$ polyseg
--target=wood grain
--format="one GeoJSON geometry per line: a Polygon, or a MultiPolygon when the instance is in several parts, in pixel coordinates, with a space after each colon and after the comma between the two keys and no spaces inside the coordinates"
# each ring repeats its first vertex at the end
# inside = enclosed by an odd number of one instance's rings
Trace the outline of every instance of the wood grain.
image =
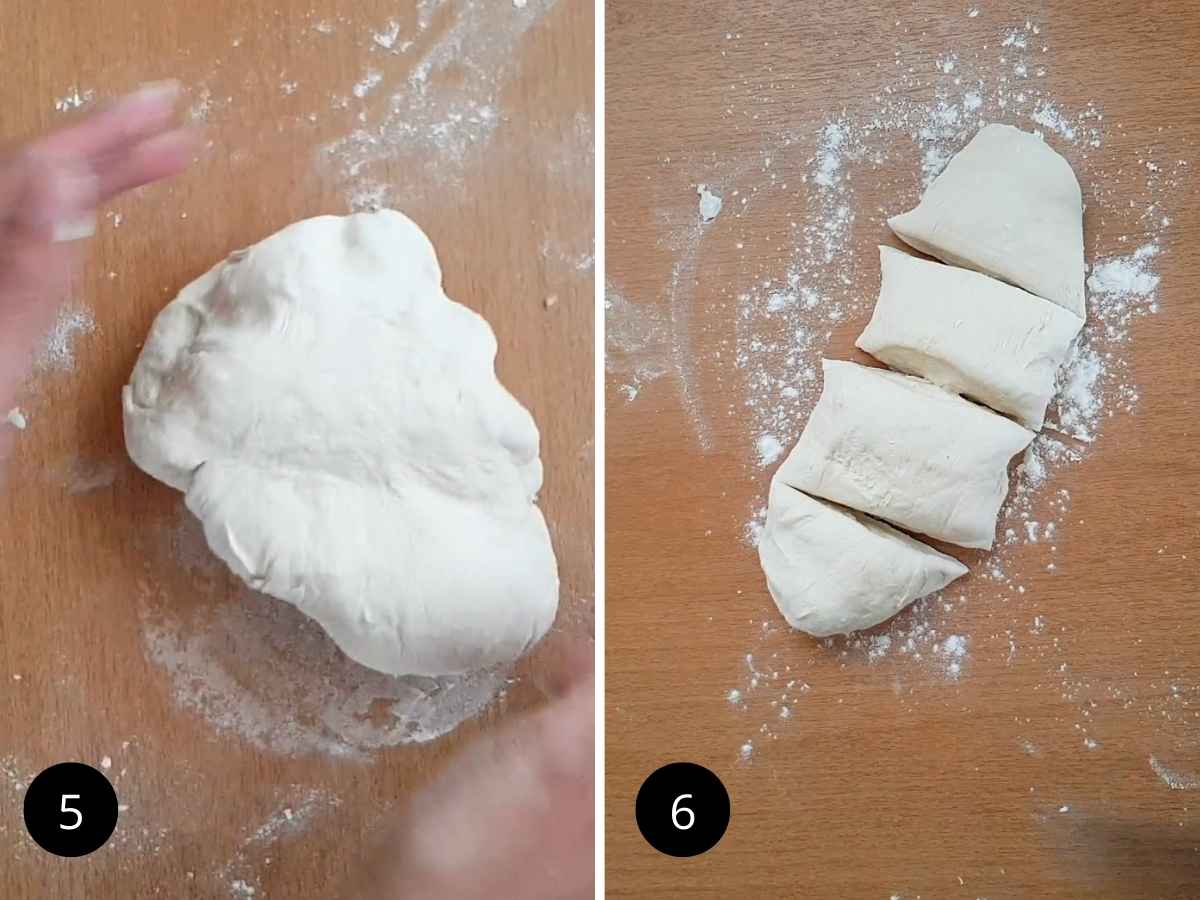
{"type": "MultiPolygon", "coordinates": [[[[1183,774],[1200,770],[1196,599],[1200,578],[1194,348],[1200,317],[1199,213],[1191,202],[1200,130],[1200,17],[1193,3],[964,3],[613,2],[607,4],[606,277],[611,293],[635,310],[649,339],[684,335],[659,370],[632,386],[627,368],[609,374],[606,403],[606,782],[607,888],[614,897],[1061,898],[1194,897],[1200,889],[1200,829],[1192,780],[1169,787],[1149,759],[1183,774]],[[987,61],[995,88],[1006,30],[1029,21],[1043,89],[1065,110],[1100,109],[1106,138],[1098,149],[1048,136],[1080,172],[1110,172],[1120,192],[1085,179],[1087,254],[1129,252],[1154,233],[1161,243],[1159,312],[1135,321],[1124,354],[1139,395],[1133,413],[1115,412],[1083,459],[1053,477],[1071,499],[1055,544],[1020,546],[1013,569],[1024,592],[991,590],[976,571],[961,586],[971,601],[935,619],[971,641],[961,678],[893,652],[873,663],[841,642],[829,648],[782,627],[742,528],[764,496],[770,469],[757,467],[745,379],[733,360],[739,294],[784,278],[803,221],[820,126],[842,114],[861,122],[910,67],[925,67],[924,86],[905,88],[904,99],[932,106],[939,57],[987,61]],[[719,774],[732,796],[732,822],[720,845],[701,857],[679,860],[658,854],[640,837],[632,815],[635,793],[650,771],[674,759],[702,763],[719,774]],[[1149,232],[1135,216],[1146,208],[1146,159],[1189,163],[1163,203],[1171,226],[1149,232]],[[695,242],[697,184],[719,186],[726,208],[695,242]],[[791,719],[780,721],[777,701],[790,679],[812,686],[791,692],[791,719]]],[[[853,290],[869,302],[831,329],[824,355],[850,359],[879,282],[874,244],[890,242],[882,217],[909,207],[919,188],[919,153],[911,149],[894,166],[857,182],[847,250],[862,262],[853,290]]]]}
{"type": "MultiPolygon", "coordinates": [[[[0,895],[17,898],[242,897],[332,896],[356,867],[372,828],[477,733],[542,700],[540,680],[563,640],[589,639],[593,617],[593,158],[593,9],[576,1],[484,4],[319,0],[188,3],[125,0],[102,4],[5,4],[0,13],[0,54],[9,63],[0,122],[5,139],[33,135],[67,121],[54,102],[78,88],[101,102],[151,79],[180,78],[212,144],[184,177],[122,198],[91,243],[71,299],[94,314],[95,331],[75,336],[73,367],[40,373],[21,399],[30,427],[17,437],[0,498],[0,770],[0,895]],[[237,584],[195,551],[179,495],[136,470],[124,455],[119,395],[154,315],[182,286],[229,253],[303,216],[346,212],[358,188],[388,186],[388,201],[421,223],[440,251],[447,293],[487,317],[498,335],[500,377],[541,425],[546,482],[539,500],[552,529],[562,580],[561,616],[551,637],[520,667],[505,699],[440,740],[339,755],[278,751],[253,740],[254,716],[214,726],[222,711],[181,706],[178,678],[152,658],[147,622],[216,622],[242,601],[237,584]],[[20,823],[22,789],[32,775],[56,761],[106,757],[126,811],[110,844],[86,859],[58,860],[32,844],[20,823]],[[395,95],[409,108],[425,101],[417,137],[387,136],[359,173],[322,147],[388,121],[395,95]],[[379,87],[358,98],[352,89],[374,70],[379,87]],[[397,25],[391,52],[375,39],[397,25]],[[465,16],[483,24],[456,33],[465,16]],[[285,808],[301,820],[280,824],[285,808]]],[[[282,644],[246,659],[228,689],[253,701],[276,671],[304,671],[282,644]]],[[[287,613],[269,612],[265,636],[278,636],[287,613]]],[[[226,635],[230,656],[255,633],[226,635]]],[[[362,670],[338,668],[347,692],[362,670]]]]}

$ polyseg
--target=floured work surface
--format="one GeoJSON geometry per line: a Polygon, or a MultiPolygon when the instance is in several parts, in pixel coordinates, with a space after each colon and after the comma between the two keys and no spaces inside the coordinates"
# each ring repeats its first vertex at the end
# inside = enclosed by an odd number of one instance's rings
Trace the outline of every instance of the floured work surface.
{"type": "Polygon", "coordinates": [[[658,6],[619,2],[608,12],[607,681],[608,888],[614,896],[1081,898],[1192,896],[1200,877],[1199,626],[1193,612],[1200,571],[1194,500],[1200,490],[1200,458],[1194,446],[1196,375],[1190,363],[1200,312],[1200,267],[1190,249],[1200,235],[1200,218],[1187,200],[1197,189],[1200,85],[1180,79],[1179,63],[1200,50],[1200,18],[1182,2],[1147,13],[1140,4],[1108,4],[1081,17],[1075,4],[876,4],[700,3],[684,18],[658,6]],[[879,292],[878,243],[898,246],[884,219],[914,206],[922,188],[985,121],[1037,131],[1071,162],[1083,188],[1089,288],[1086,336],[1030,455],[1018,458],[992,552],[938,546],[968,563],[971,574],[866,635],[821,643],[788,629],[769,597],[755,551],[770,475],[795,441],[820,391],[820,357],[871,362],[853,347],[879,292]],[[637,834],[631,811],[638,786],[653,769],[675,759],[703,763],[721,776],[733,801],[730,828],[717,848],[683,866],[657,853],[637,834]],[[706,223],[697,199],[699,185],[722,201],[706,223]]]}
{"type": "Polygon", "coordinates": [[[186,87],[186,117],[205,123],[212,147],[183,179],[124,198],[108,212],[20,405],[26,428],[6,426],[13,448],[0,493],[0,720],[0,855],[7,897],[331,897],[359,863],[368,834],[459,745],[539,701],[553,645],[592,632],[593,172],[592,12],[586,5],[540,0],[522,5],[481,2],[209,4],[196,8],[138,1],[100,10],[11,8],[0,14],[5,55],[34,75],[5,89],[6,135],[33,134],[146,80],[175,76],[186,87]],[[136,470],[123,451],[120,394],[154,314],[185,285],[227,254],[303,217],[368,208],[392,204],[421,224],[439,249],[447,294],[483,314],[498,332],[500,376],[541,426],[546,479],[539,501],[550,524],[562,580],[559,620],[544,646],[513,669],[456,680],[390,679],[349,662],[316,625],[288,605],[246,590],[209,552],[181,496],[136,470]],[[20,826],[23,790],[40,770],[65,759],[102,767],[125,806],[111,842],[92,856],[68,866],[39,849],[20,826]]]}

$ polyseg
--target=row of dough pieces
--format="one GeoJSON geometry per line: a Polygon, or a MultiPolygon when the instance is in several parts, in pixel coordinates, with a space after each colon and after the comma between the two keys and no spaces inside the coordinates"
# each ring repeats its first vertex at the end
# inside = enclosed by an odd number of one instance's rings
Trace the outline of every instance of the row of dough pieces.
{"type": "Polygon", "coordinates": [[[891,229],[909,245],[953,265],[919,259],[881,246],[881,291],[871,321],[855,345],[884,363],[910,375],[836,360],[823,360],[824,389],[799,440],[773,478],[759,554],[772,597],[791,626],[820,637],[870,628],[966,573],[966,566],[886,524],[969,548],[990,548],[1008,484],[1007,463],[1033,440],[1056,388],[1057,372],[1085,321],[1081,190],[1069,164],[1038,137],[1006,125],[990,125],[981,130],[931,184],[916,209],[888,220],[891,229]]]}

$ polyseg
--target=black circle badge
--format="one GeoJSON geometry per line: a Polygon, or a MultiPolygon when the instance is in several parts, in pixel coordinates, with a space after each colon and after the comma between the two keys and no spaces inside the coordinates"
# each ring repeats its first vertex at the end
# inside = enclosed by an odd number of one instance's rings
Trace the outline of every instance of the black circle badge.
{"type": "Polygon", "coordinates": [[[118,800],[114,789],[103,773],[93,767],[77,762],[63,762],[44,769],[29,785],[24,797],[24,818],[27,831],[44,850],[61,857],[78,857],[92,853],[106,843],[114,831],[118,816],[118,800]]]}
{"type": "Polygon", "coordinates": [[[677,761],[659,768],[644,781],[636,796],[635,813],[638,827],[646,841],[661,853],[677,857],[692,857],[708,851],[718,843],[726,831],[731,815],[730,798],[722,782],[711,770],[697,764],[677,761]]]}

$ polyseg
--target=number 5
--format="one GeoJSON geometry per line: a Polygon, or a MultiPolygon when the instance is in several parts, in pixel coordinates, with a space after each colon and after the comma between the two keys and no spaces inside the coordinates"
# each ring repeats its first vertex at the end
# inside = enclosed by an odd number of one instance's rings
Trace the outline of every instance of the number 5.
{"type": "Polygon", "coordinates": [[[682,794],[676,798],[672,806],[671,814],[673,825],[680,830],[687,830],[694,826],[695,819],[694,813],[690,808],[678,806],[681,800],[693,798],[693,794],[682,794]],[[686,825],[681,825],[679,819],[681,813],[686,813],[688,817],[688,821],[686,825]]]}
{"type": "Polygon", "coordinates": [[[76,817],[75,823],[71,825],[60,824],[60,829],[65,830],[75,830],[82,824],[83,818],[81,812],[77,809],[67,806],[67,799],[79,800],[81,795],[64,795],[61,795],[61,806],[60,811],[66,813],[74,813],[76,817]]]}

